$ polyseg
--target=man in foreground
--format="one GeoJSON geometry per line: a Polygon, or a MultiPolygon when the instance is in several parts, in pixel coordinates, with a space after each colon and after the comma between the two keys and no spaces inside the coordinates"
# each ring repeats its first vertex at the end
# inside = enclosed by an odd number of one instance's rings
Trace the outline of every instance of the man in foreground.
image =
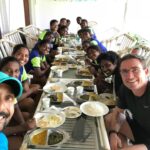
{"type": "Polygon", "coordinates": [[[2,131],[8,123],[13,115],[14,111],[14,105],[16,102],[16,98],[20,96],[21,96],[22,92],[22,86],[19,80],[18,80],[14,78],[9,76],[2,72],[0,72],[0,150],[8,150],[8,142],[6,137],[3,133],[2,131]]]}
{"type": "Polygon", "coordinates": [[[149,120],[150,112],[150,83],[147,78],[148,76],[148,70],[144,59],[138,56],[134,55],[128,54],[121,59],[120,64],[120,73],[122,78],[123,84],[120,89],[119,94],[119,98],[117,107],[109,114],[105,117],[106,126],[108,130],[109,134],[109,138],[110,142],[111,150],[116,150],[120,149],[125,150],[150,150],[150,118],[149,120]],[[129,145],[127,142],[127,137],[133,143],[129,145]]]}

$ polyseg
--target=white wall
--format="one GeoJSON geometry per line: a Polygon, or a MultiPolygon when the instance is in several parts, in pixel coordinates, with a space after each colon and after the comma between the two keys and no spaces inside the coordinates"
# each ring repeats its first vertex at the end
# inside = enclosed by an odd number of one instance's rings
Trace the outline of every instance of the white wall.
{"type": "Polygon", "coordinates": [[[95,21],[99,24],[95,26],[94,27],[94,28],[98,37],[101,38],[109,36],[111,35],[107,35],[111,33],[108,29],[115,27],[119,29],[119,30],[123,30],[122,29],[124,10],[124,6],[125,0],[104,0],[74,1],[76,0],[71,1],[55,0],[57,1],[51,0],[35,0],[34,6],[33,6],[36,12],[35,14],[35,18],[34,22],[38,27],[42,29],[49,28],[49,21],[53,19],[55,19],[59,20],[63,17],[67,18],[71,20],[70,31],[71,32],[76,33],[79,28],[76,22],[76,17],[78,16],[82,16],[80,17],[85,18],[90,21],[95,21]]]}
{"type": "MultiPolygon", "coordinates": [[[[81,0],[42,0],[29,0],[30,4],[31,4],[30,8],[31,12],[31,22],[39,28],[44,29],[49,27],[49,21],[54,18],[59,20],[60,18],[65,17],[71,20],[70,32],[75,32],[79,29],[76,23],[76,16],[80,16],[89,20],[90,21],[95,21],[99,24],[93,27],[99,39],[104,39],[111,36],[119,30],[124,31],[136,33],[149,40],[150,40],[150,20],[149,22],[150,14],[150,10],[149,8],[150,4],[149,0],[85,0],[87,1],[81,0]],[[126,17],[124,16],[125,8],[125,2],[128,1],[126,17]]],[[[0,0],[0,24],[4,33],[14,30],[22,26],[25,26],[24,15],[23,0],[0,0]],[[6,9],[6,13],[1,12],[6,9]],[[7,7],[5,9],[5,2],[7,7]],[[7,16],[6,14],[7,11],[7,16]]]]}
{"type": "Polygon", "coordinates": [[[150,1],[148,0],[128,0],[128,5],[127,12],[125,29],[126,31],[130,31],[134,33],[138,34],[150,41],[150,20],[149,22],[150,14],[150,1]]]}

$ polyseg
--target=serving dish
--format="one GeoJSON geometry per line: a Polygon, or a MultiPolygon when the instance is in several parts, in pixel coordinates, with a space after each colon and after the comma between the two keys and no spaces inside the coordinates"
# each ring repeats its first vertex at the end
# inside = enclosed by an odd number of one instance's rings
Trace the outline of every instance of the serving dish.
{"type": "Polygon", "coordinates": [[[69,134],[65,131],[61,129],[51,129],[45,128],[47,129],[43,128],[44,129],[39,128],[34,130],[30,133],[28,133],[28,139],[27,146],[28,148],[41,149],[48,149],[52,147],[53,146],[59,146],[64,143],[69,139],[69,134]]]}

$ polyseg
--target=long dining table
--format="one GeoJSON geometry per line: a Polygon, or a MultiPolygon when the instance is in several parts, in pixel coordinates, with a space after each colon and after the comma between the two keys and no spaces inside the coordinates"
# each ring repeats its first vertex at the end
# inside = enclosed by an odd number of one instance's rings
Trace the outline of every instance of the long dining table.
{"type": "MultiPolygon", "coordinates": [[[[83,113],[79,117],[75,118],[65,118],[65,119],[64,123],[60,126],[52,129],[52,130],[56,130],[63,131],[64,134],[65,132],[66,139],[60,144],[53,145],[40,147],[31,145],[29,143],[29,136],[32,131],[28,131],[24,138],[22,145],[20,149],[22,150],[29,149],[27,150],[34,149],[44,149],[71,150],[110,150],[110,147],[107,132],[106,130],[103,116],[98,117],[94,117],[88,116],[83,113]]],[[[77,81],[89,81],[93,83],[93,76],[91,75],[83,74],[85,75],[79,74],[79,70],[85,68],[83,69],[87,69],[86,65],[83,62],[81,58],[85,57],[84,56],[84,52],[77,51],[77,53],[74,51],[71,53],[65,51],[65,52],[60,55],[56,57],[56,61],[54,61],[53,65],[54,65],[47,80],[46,86],[47,85],[52,85],[50,84],[60,83],[64,85],[68,88],[69,87],[73,85],[71,84],[77,81]],[[55,68],[54,66],[59,66],[59,68],[55,68]],[[61,68],[63,71],[60,73],[61,68]],[[65,62],[68,61],[69,58],[69,62],[65,62]],[[58,60],[61,59],[61,61],[58,60]]],[[[63,99],[61,103],[62,104],[57,105],[53,104],[50,103],[49,107],[63,108],[68,105],[80,107],[80,103],[78,103],[78,100],[79,96],[76,92],[76,87],[73,95],[69,95],[67,91],[67,89],[62,92],[63,94],[63,99]],[[64,102],[69,102],[67,103],[64,102]]],[[[43,98],[47,97],[52,94],[47,92],[46,93],[43,89],[43,92],[35,112],[35,117],[37,113],[44,111],[43,104],[43,98]]],[[[97,90],[96,85],[92,84],[93,88],[92,87],[92,92],[97,93],[97,90]]]]}

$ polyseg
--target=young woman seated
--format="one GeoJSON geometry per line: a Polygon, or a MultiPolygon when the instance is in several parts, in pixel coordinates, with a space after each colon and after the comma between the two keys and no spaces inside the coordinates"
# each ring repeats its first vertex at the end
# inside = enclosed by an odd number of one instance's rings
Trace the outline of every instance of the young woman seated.
{"type": "MultiPolygon", "coordinates": [[[[30,54],[29,50],[26,46],[22,44],[17,44],[19,45],[15,45],[15,47],[13,49],[12,56],[13,56],[19,61],[20,65],[20,73],[19,78],[22,83],[24,90],[24,91],[20,99],[25,99],[23,98],[31,97],[33,98],[36,105],[38,104],[39,99],[41,95],[41,92],[37,89],[40,89],[40,85],[38,84],[33,84],[29,83],[28,75],[27,74],[24,66],[26,65],[29,59],[29,54],[30,54]]],[[[22,107],[26,104],[21,104],[23,105],[22,107]]]]}
{"type": "Polygon", "coordinates": [[[37,83],[41,85],[42,86],[44,86],[46,83],[50,70],[50,66],[47,62],[46,57],[47,53],[48,55],[50,50],[50,45],[48,40],[41,40],[34,49],[33,48],[30,54],[28,63],[25,66],[25,67],[28,73],[29,73],[33,74],[33,78],[32,82],[35,83],[37,83]]]}

